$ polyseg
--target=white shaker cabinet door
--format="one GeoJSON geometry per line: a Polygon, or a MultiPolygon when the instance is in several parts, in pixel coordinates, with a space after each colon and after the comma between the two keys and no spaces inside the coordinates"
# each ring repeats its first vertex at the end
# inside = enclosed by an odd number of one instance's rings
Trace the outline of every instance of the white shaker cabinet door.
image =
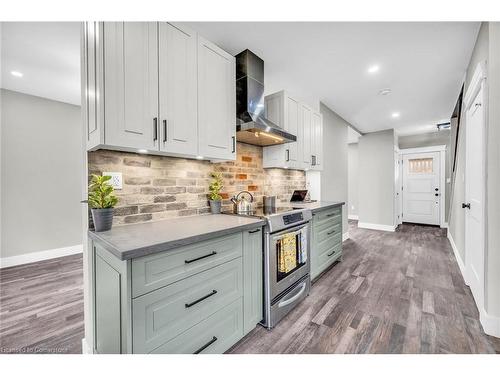
{"type": "Polygon", "coordinates": [[[322,141],[322,134],[323,130],[322,119],[322,115],[317,112],[313,112],[312,117],[311,145],[312,163],[312,169],[318,170],[322,169],[323,148],[322,141]]]}
{"type": "Polygon", "coordinates": [[[193,30],[174,24],[162,22],[159,25],[159,94],[160,150],[173,153],[196,156],[198,152],[197,97],[197,34],[193,30]]]}
{"type": "Polygon", "coordinates": [[[157,36],[157,22],[105,22],[103,35],[104,41],[104,71],[105,119],[105,141],[106,145],[137,149],[158,150],[158,59],[157,36]]]}
{"type": "Polygon", "coordinates": [[[200,155],[210,159],[236,160],[236,110],[235,63],[235,58],[204,38],[198,37],[198,114],[199,148],[200,155]]]}
{"type": "Polygon", "coordinates": [[[312,157],[311,150],[311,139],[312,117],[312,109],[302,103],[300,106],[300,115],[299,132],[300,136],[299,147],[299,155],[301,155],[300,163],[304,169],[309,169],[311,166],[311,161],[312,157]]]}

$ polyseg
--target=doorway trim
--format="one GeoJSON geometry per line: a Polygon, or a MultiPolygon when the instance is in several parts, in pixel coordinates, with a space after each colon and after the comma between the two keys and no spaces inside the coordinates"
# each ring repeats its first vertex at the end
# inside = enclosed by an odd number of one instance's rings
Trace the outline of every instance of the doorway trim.
{"type": "MultiPolygon", "coordinates": [[[[402,159],[403,155],[421,153],[436,152],[440,152],[440,184],[441,188],[440,201],[440,217],[439,222],[441,228],[447,228],[448,226],[445,215],[446,195],[446,145],[438,145],[436,146],[422,147],[403,149],[400,150],[400,160],[402,159]]],[[[404,176],[402,173],[401,178],[401,188],[402,190],[404,176]]],[[[401,203],[401,217],[403,213],[403,206],[401,203]]],[[[402,200],[402,194],[401,197],[402,200]]]]}

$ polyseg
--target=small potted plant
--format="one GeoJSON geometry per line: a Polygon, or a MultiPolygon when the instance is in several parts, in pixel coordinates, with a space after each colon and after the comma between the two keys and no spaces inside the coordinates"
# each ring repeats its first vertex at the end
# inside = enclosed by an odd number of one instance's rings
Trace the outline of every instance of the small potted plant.
{"type": "Polygon", "coordinates": [[[105,176],[93,175],[89,187],[88,200],[91,210],[95,231],[100,232],[110,230],[112,226],[113,214],[113,207],[117,204],[118,200],[114,193],[114,189],[108,182],[111,178],[111,176],[105,176]]]}
{"type": "Polygon", "coordinates": [[[221,213],[221,205],[222,197],[219,192],[222,190],[223,186],[222,174],[219,172],[215,172],[211,174],[213,179],[209,186],[209,202],[212,215],[213,214],[217,214],[221,213]]]}

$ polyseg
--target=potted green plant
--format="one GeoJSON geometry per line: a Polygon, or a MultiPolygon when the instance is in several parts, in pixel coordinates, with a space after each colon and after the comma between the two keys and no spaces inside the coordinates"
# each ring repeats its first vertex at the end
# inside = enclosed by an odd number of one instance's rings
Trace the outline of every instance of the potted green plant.
{"type": "Polygon", "coordinates": [[[213,214],[217,214],[221,213],[221,206],[222,196],[219,194],[223,187],[223,183],[222,174],[218,172],[211,173],[212,181],[209,186],[209,202],[212,215],[213,214]]]}
{"type": "Polygon", "coordinates": [[[100,232],[110,230],[112,226],[113,214],[113,207],[117,204],[118,200],[114,193],[114,188],[108,183],[112,176],[100,176],[95,174],[91,176],[91,182],[89,186],[88,200],[91,210],[95,231],[100,232]]]}

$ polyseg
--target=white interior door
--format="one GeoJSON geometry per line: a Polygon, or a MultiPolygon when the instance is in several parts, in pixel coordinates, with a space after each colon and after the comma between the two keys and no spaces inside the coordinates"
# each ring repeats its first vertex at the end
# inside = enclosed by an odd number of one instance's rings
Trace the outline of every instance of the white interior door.
{"type": "Polygon", "coordinates": [[[484,109],[482,103],[482,93],[483,89],[480,89],[466,113],[466,164],[465,175],[466,179],[465,190],[465,228],[466,254],[465,258],[466,272],[466,277],[477,303],[482,307],[483,299],[484,269],[484,185],[484,158],[483,154],[484,146],[484,109]]]}
{"type": "Polygon", "coordinates": [[[440,183],[440,152],[427,152],[425,153],[405,154],[403,158],[403,221],[422,224],[439,225],[440,221],[441,188],[440,183]]]}

